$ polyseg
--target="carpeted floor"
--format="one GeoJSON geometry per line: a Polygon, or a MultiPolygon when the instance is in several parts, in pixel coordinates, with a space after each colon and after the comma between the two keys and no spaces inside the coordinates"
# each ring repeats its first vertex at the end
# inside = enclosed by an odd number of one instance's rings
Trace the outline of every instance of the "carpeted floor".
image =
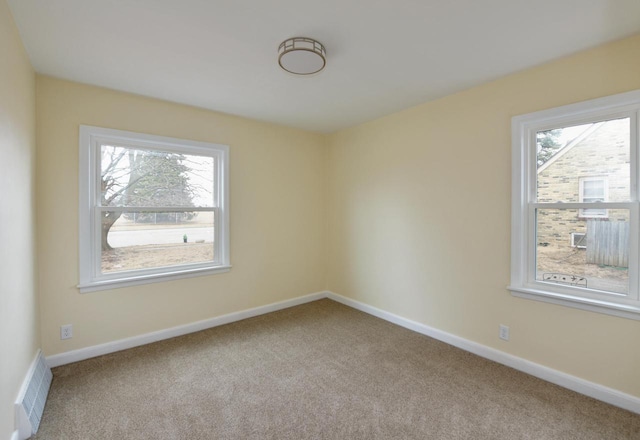
{"type": "Polygon", "coordinates": [[[36,440],[115,439],[353,439],[608,439],[640,439],[640,416],[585,397],[328,300],[322,300],[259,317],[54,369],[54,380],[36,440]]]}

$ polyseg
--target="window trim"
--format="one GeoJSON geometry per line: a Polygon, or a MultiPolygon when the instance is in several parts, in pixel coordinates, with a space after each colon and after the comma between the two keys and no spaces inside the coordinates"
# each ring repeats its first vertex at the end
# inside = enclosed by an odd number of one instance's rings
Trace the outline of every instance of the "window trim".
{"type": "Polygon", "coordinates": [[[584,237],[586,237],[586,232],[571,232],[570,235],[570,241],[571,245],[570,246],[575,248],[582,249],[586,249],[586,244],[578,245],[576,242],[576,235],[580,235],[584,237]]]}
{"type": "Polygon", "coordinates": [[[511,278],[508,288],[513,296],[572,307],[631,319],[640,320],[639,275],[640,270],[638,253],[640,205],[638,199],[639,176],[638,149],[640,118],[640,90],[634,91],[512,117],[512,201],[511,224],[511,278]],[[619,295],[571,286],[551,285],[535,279],[535,215],[536,209],[545,208],[579,209],[594,208],[592,203],[536,203],[536,161],[535,132],[600,120],[616,119],[622,117],[630,117],[630,195],[631,201],[622,203],[599,202],[597,208],[618,209],[629,209],[630,216],[629,295],[619,295]]]}
{"type": "Polygon", "coordinates": [[[81,293],[159,282],[226,272],[230,271],[229,222],[229,158],[229,146],[132,132],[84,125],[80,125],[79,136],[79,282],[77,286],[81,293]],[[188,210],[203,210],[215,212],[215,234],[214,253],[220,257],[212,264],[202,263],[101,274],[99,269],[100,257],[100,228],[95,213],[102,208],[99,205],[100,190],[99,186],[100,166],[98,149],[105,140],[111,143],[115,143],[137,148],[211,156],[217,159],[216,185],[218,204],[211,208],[192,208],[188,210]]]}

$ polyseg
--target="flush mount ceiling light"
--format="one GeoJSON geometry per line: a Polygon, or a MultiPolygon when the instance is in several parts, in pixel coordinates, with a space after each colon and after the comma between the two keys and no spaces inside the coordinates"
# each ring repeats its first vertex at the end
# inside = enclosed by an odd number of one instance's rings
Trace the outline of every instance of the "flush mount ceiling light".
{"type": "Polygon", "coordinates": [[[278,61],[281,68],[288,72],[298,75],[310,75],[321,71],[326,66],[326,51],[323,45],[319,42],[309,38],[297,37],[285,40],[280,45],[278,49],[279,56],[278,61]]]}

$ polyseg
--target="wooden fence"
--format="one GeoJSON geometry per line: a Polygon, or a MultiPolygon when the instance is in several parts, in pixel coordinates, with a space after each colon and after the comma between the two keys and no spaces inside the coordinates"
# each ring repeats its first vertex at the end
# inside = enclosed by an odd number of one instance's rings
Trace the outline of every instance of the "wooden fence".
{"type": "Polygon", "coordinates": [[[586,262],[601,265],[621,267],[628,267],[629,263],[628,259],[629,239],[629,223],[625,221],[617,221],[587,220],[586,247],[586,262]]]}

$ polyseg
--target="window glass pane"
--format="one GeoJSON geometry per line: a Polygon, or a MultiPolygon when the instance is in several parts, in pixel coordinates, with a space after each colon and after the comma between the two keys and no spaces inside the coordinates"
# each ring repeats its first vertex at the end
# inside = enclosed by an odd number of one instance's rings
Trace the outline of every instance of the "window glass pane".
{"type": "Polygon", "coordinates": [[[116,272],[210,262],[214,262],[214,212],[152,212],[130,211],[121,213],[109,211],[102,213],[101,271],[106,274],[116,272]]]}
{"type": "Polygon", "coordinates": [[[584,198],[599,199],[604,202],[605,190],[604,180],[586,180],[584,184],[583,194],[584,198]]]}
{"type": "Polygon", "coordinates": [[[214,157],[147,150],[108,145],[101,145],[101,206],[160,207],[215,207],[214,192],[214,157]]]}
{"type": "Polygon", "coordinates": [[[538,209],[536,214],[536,280],[563,285],[572,285],[622,294],[628,294],[629,290],[628,268],[629,256],[629,209],[607,209],[608,219],[582,219],[576,209],[538,209]]]}
{"type": "Polygon", "coordinates": [[[630,200],[630,118],[623,118],[573,126],[569,126],[536,132],[537,150],[537,201],[543,203],[566,202],[589,202],[600,201],[621,202],[630,200]]]}

